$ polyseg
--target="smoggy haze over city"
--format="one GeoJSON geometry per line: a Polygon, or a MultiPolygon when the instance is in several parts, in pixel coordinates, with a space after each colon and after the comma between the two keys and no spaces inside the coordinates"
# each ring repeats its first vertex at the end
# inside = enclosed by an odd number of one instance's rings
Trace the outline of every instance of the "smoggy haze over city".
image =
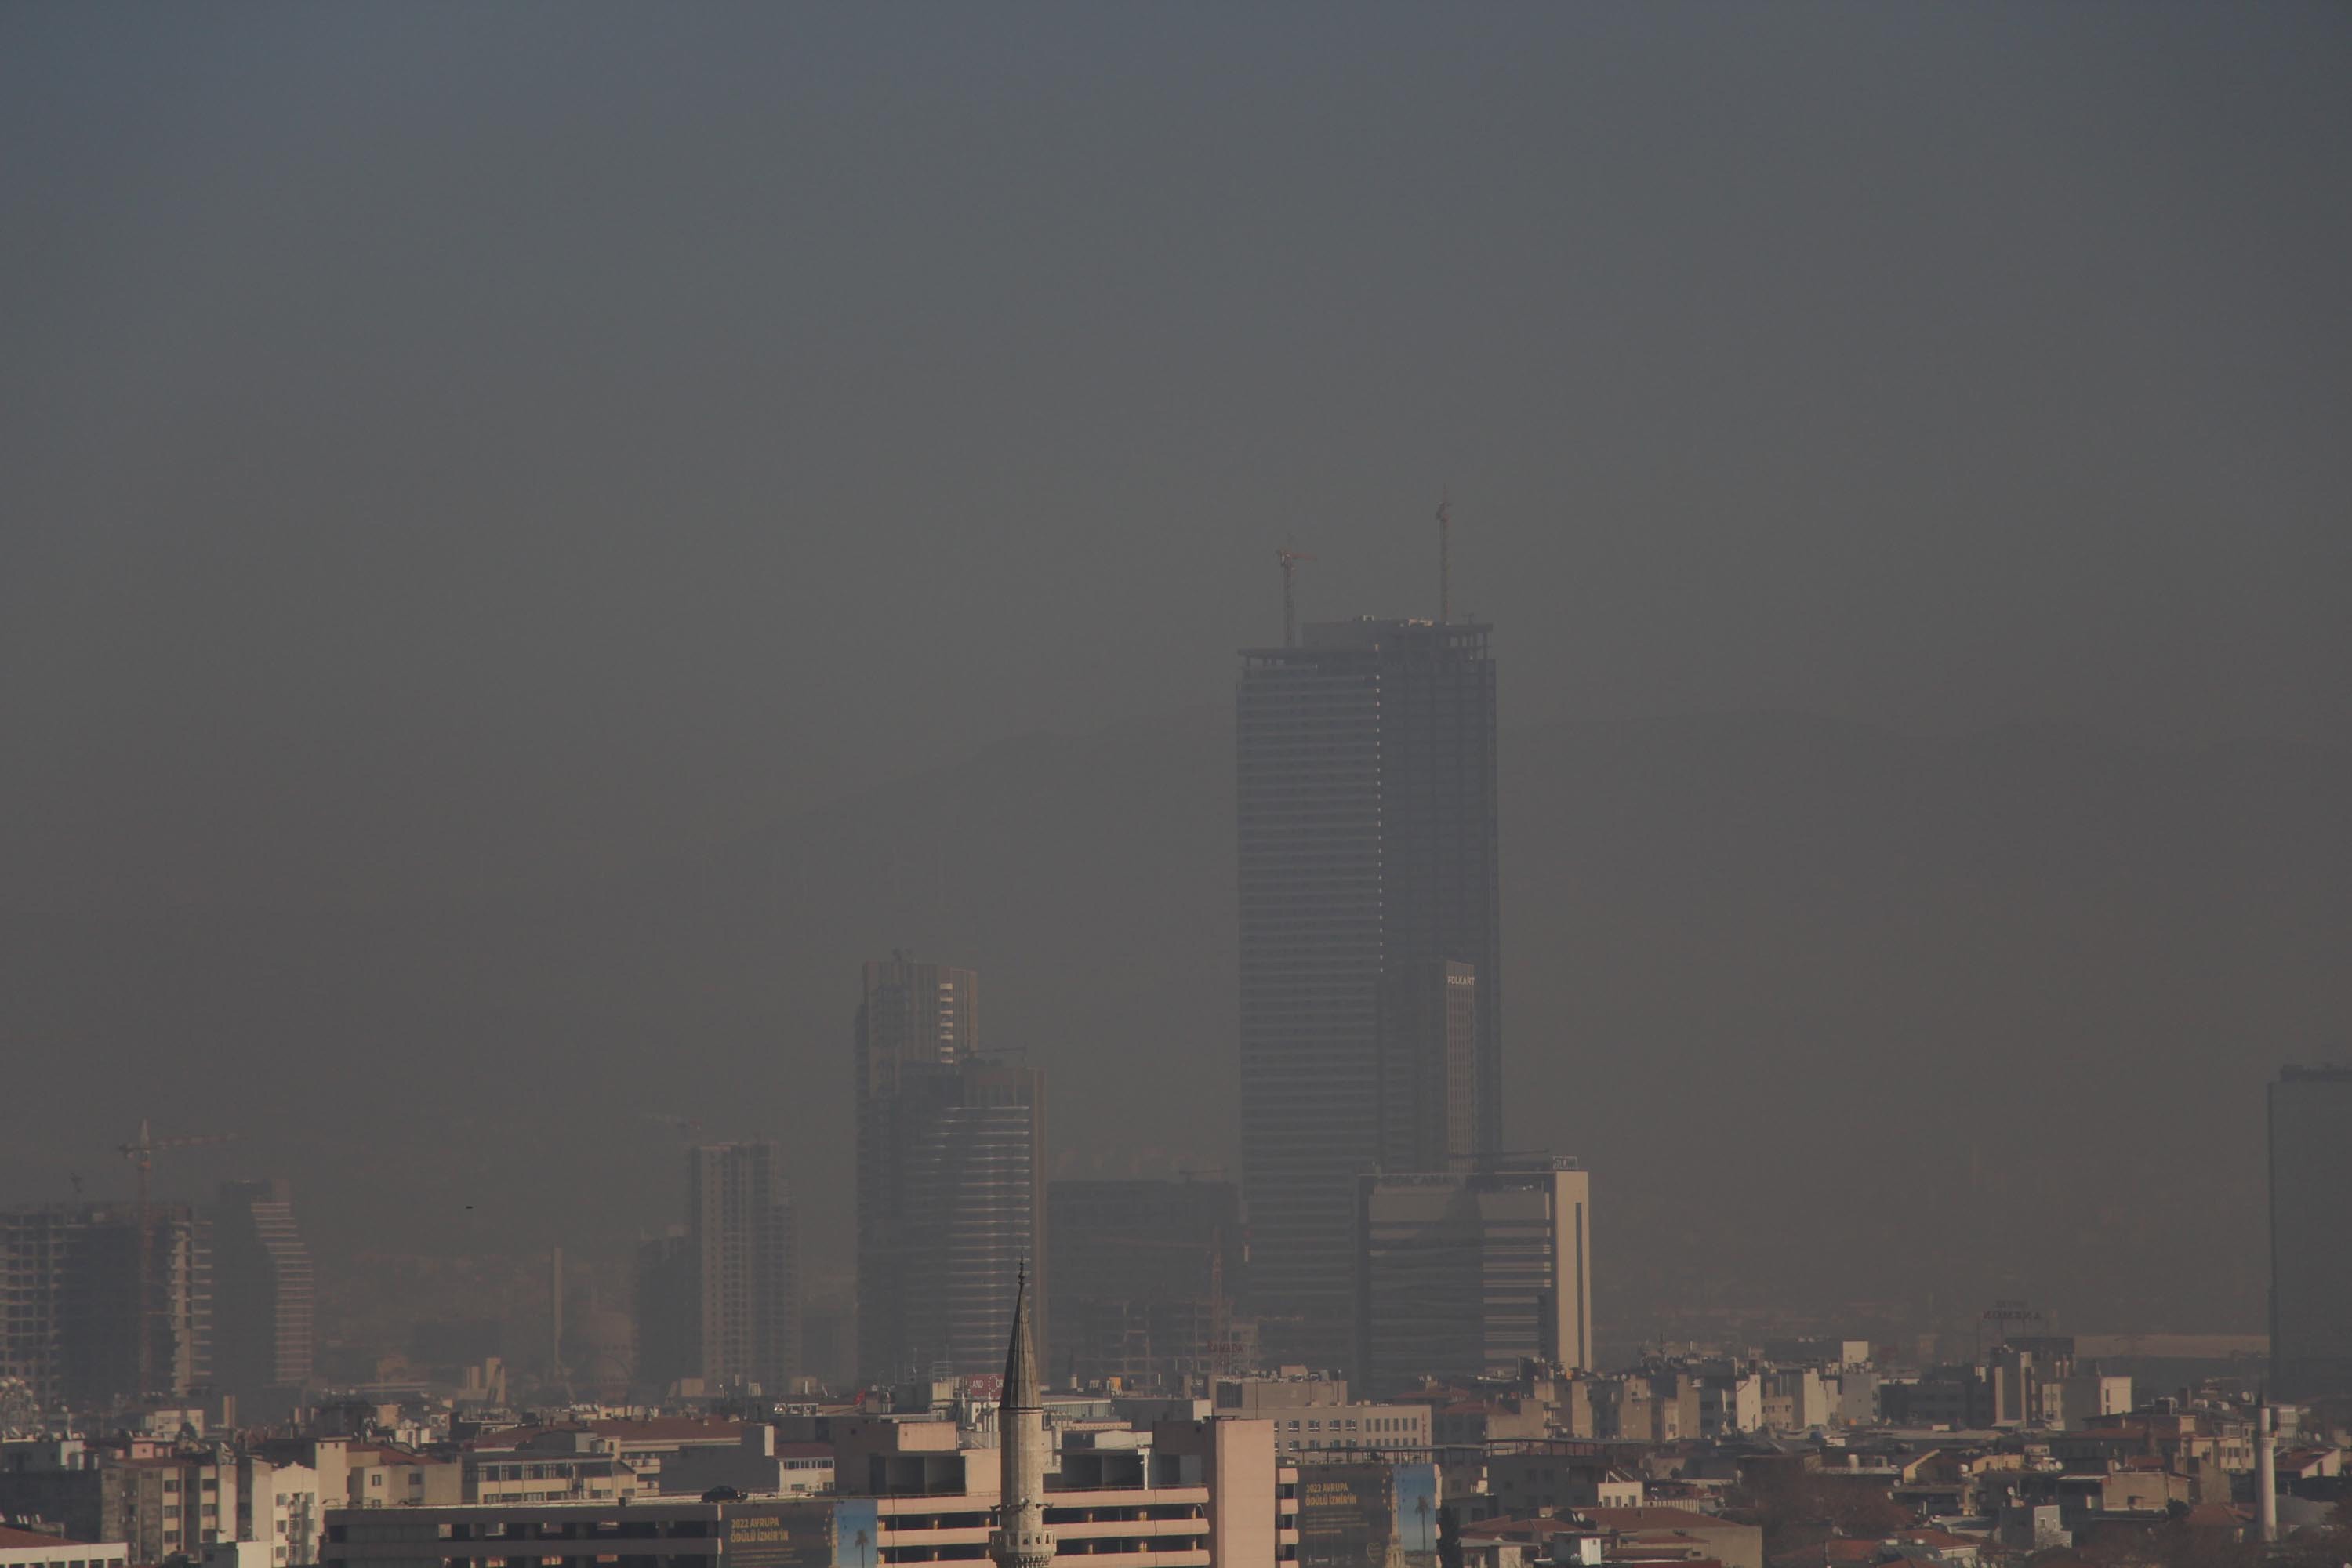
{"type": "Polygon", "coordinates": [[[115,8],[16,5],[0,18],[0,1203],[129,1191],[117,1145],[143,1116],[241,1137],[158,1168],[159,1190],[194,1197],[231,1173],[291,1176],[324,1268],[359,1251],[610,1253],[675,1215],[677,1119],[784,1143],[812,1278],[846,1267],[849,1027],[862,961],[902,949],[979,971],[988,1037],[1049,1069],[1057,1172],[1157,1174],[1236,1165],[1233,690],[1239,648],[1280,639],[1278,545],[1297,548],[1302,619],[1434,613],[1437,502],[1451,497],[1456,603],[1492,623],[1500,695],[1508,1142],[1580,1155],[1592,1174],[1599,1321],[1634,1336],[1669,1307],[2037,1301],[2071,1328],[2253,1331],[2263,1324],[2262,1087],[2282,1063],[2341,1058],[2352,1005],[2352,13],[2338,5],[874,8],[115,8]]]}

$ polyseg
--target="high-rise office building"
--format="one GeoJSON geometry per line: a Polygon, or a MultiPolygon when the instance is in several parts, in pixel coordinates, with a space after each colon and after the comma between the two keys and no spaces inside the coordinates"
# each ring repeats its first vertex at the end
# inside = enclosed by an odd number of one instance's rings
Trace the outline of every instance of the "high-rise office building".
{"type": "Polygon", "coordinates": [[[1492,1152],[1501,1138],[1499,920],[1495,670],[1485,625],[1365,620],[1308,626],[1298,645],[1244,650],[1237,694],[1243,1185],[1252,1233],[1252,1297],[1271,1352],[1337,1366],[1351,1355],[1356,1179],[1381,1160],[1383,1085],[1455,1081],[1466,1072],[1470,1152],[1492,1152]],[[1445,1052],[1454,1041],[1451,1007],[1431,996],[1435,980],[1459,977],[1469,1005],[1467,1062],[1459,1068],[1399,1059],[1399,1052],[1445,1052]]]}
{"type": "Polygon", "coordinates": [[[1486,1162],[1475,1171],[1371,1173],[1360,1178],[1357,1378],[1373,1397],[1386,1397],[1417,1386],[1422,1376],[1472,1377],[1535,1359],[1572,1370],[1591,1368],[1589,1176],[1570,1161],[1521,1156],[1486,1162]]]}
{"type": "Polygon", "coordinates": [[[1192,1377],[1218,1371],[1231,1328],[1231,1299],[1241,1284],[1244,1247],[1238,1189],[1229,1182],[1185,1180],[1059,1180],[1048,1187],[1048,1216],[1056,1256],[1051,1307],[1055,1328],[1056,1368],[1080,1387],[1117,1377],[1130,1388],[1158,1387],[1181,1393],[1192,1377]]]}
{"type": "MultiPolygon", "coordinates": [[[[976,976],[972,971],[919,963],[903,953],[866,965],[856,1028],[858,1165],[858,1365],[866,1382],[889,1382],[945,1369],[957,1375],[992,1374],[1004,1342],[1022,1261],[1041,1299],[1047,1277],[1044,1205],[1045,1105],[1043,1071],[981,1052],[976,976]]],[[[1046,1331],[1042,1298],[1031,1310],[1041,1342],[1046,1331]]]]}
{"type": "Polygon", "coordinates": [[[796,1233],[789,1190],[781,1171],[778,1146],[772,1142],[757,1141],[696,1147],[688,1151],[687,1232],[695,1268],[699,1374],[712,1391],[758,1384],[762,1393],[786,1393],[799,1370],[796,1233]]]}
{"type": "Polygon", "coordinates": [[[311,1258],[297,1226],[289,1184],[282,1179],[224,1183],[212,1217],[213,1376],[215,1384],[238,1397],[240,1415],[252,1420],[275,1419],[280,1402],[290,1403],[312,1377],[314,1352],[314,1282],[311,1258]]]}
{"type": "Polygon", "coordinates": [[[2352,1067],[2285,1068],[2269,1089],[2268,1108],[2271,1249],[2272,1392],[2291,1401],[2352,1394],[2352,1067]]]}
{"type": "Polygon", "coordinates": [[[1475,1156],[1477,987],[1475,965],[1445,959],[1393,967],[1384,980],[1380,1016],[1381,1053],[1377,1162],[1381,1169],[1416,1171],[1465,1169],[1475,1156]]]}
{"type": "Polygon", "coordinates": [[[63,1403],[78,1410],[101,1409],[146,1393],[182,1395],[208,1381],[211,1369],[211,1268],[208,1225],[187,1205],[152,1205],[143,1227],[147,1257],[142,1268],[142,1217],[131,1205],[61,1205],[0,1211],[0,1376],[21,1378],[44,1405],[63,1403]]]}

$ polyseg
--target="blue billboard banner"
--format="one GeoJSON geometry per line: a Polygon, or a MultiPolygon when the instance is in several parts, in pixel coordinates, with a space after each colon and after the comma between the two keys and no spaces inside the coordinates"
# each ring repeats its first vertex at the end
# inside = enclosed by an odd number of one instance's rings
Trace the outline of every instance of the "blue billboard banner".
{"type": "Polygon", "coordinates": [[[1396,1466],[1394,1472],[1395,1535],[1402,1551],[1409,1555],[1433,1554],[1437,1552],[1439,1494],[1437,1469],[1433,1465],[1415,1464],[1396,1466]]]}
{"type": "Polygon", "coordinates": [[[843,1500],[835,1505],[833,1568],[875,1568],[880,1561],[880,1550],[877,1504],[874,1499],[843,1500]]]}

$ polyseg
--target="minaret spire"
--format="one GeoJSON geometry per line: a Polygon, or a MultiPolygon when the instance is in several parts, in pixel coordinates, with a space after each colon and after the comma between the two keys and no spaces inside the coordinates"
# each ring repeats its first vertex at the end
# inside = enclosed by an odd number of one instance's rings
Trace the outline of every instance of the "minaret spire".
{"type": "Polygon", "coordinates": [[[1025,1258],[1021,1267],[999,1412],[1003,1487],[996,1524],[989,1542],[990,1556],[998,1568],[1040,1568],[1055,1557],[1055,1538],[1045,1529],[1044,1515],[1044,1429],[1027,1297],[1025,1258]]]}

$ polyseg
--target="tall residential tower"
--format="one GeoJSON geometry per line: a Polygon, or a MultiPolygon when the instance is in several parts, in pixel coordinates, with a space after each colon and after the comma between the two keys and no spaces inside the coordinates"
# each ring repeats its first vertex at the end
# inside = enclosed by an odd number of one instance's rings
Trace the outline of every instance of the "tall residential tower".
{"type": "Polygon", "coordinates": [[[797,1259],[794,1217],[776,1142],[757,1141],[692,1147],[687,1156],[687,1254],[694,1272],[698,1373],[713,1392],[755,1384],[770,1395],[787,1393],[799,1371],[797,1259]]]}
{"type": "Polygon", "coordinates": [[[1417,1164],[1457,1164],[1500,1146],[1500,948],[1495,668],[1484,624],[1366,619],[1307,626],[1298,645],[1244,650],[1237,698],[1243,1161],[1252,1238],[1252,1294],[1271,1352],[1340,1367],[1352,1352],[1357,1178],[1406,1142],[1417,1164]],[[1444,1093],[1455,1109],[1432,1108],[1421,1098],[1444,1093]]]}
{"type": "Polygon", "coordinates": [[[2269,1089],[2268,1112],[2272,1267],[2272,1389],[2288,1401],[2352,1394],[2352,1245],[2347,1245],[2352,1213],[2352,1067],[2285,1068],[2269,1089]]]}
{"type": "Polygon", "coordinates": [[[221,1186],[212,1222],[212,1373],[215,1383],[238,1396],[240,1415],[254,1423],[281,1415],[312,1378],[314,1351],[314,1285],[312,1261],[296,1223],[289,1183],[280,1179],[227,1182],[221,1186]]]}

